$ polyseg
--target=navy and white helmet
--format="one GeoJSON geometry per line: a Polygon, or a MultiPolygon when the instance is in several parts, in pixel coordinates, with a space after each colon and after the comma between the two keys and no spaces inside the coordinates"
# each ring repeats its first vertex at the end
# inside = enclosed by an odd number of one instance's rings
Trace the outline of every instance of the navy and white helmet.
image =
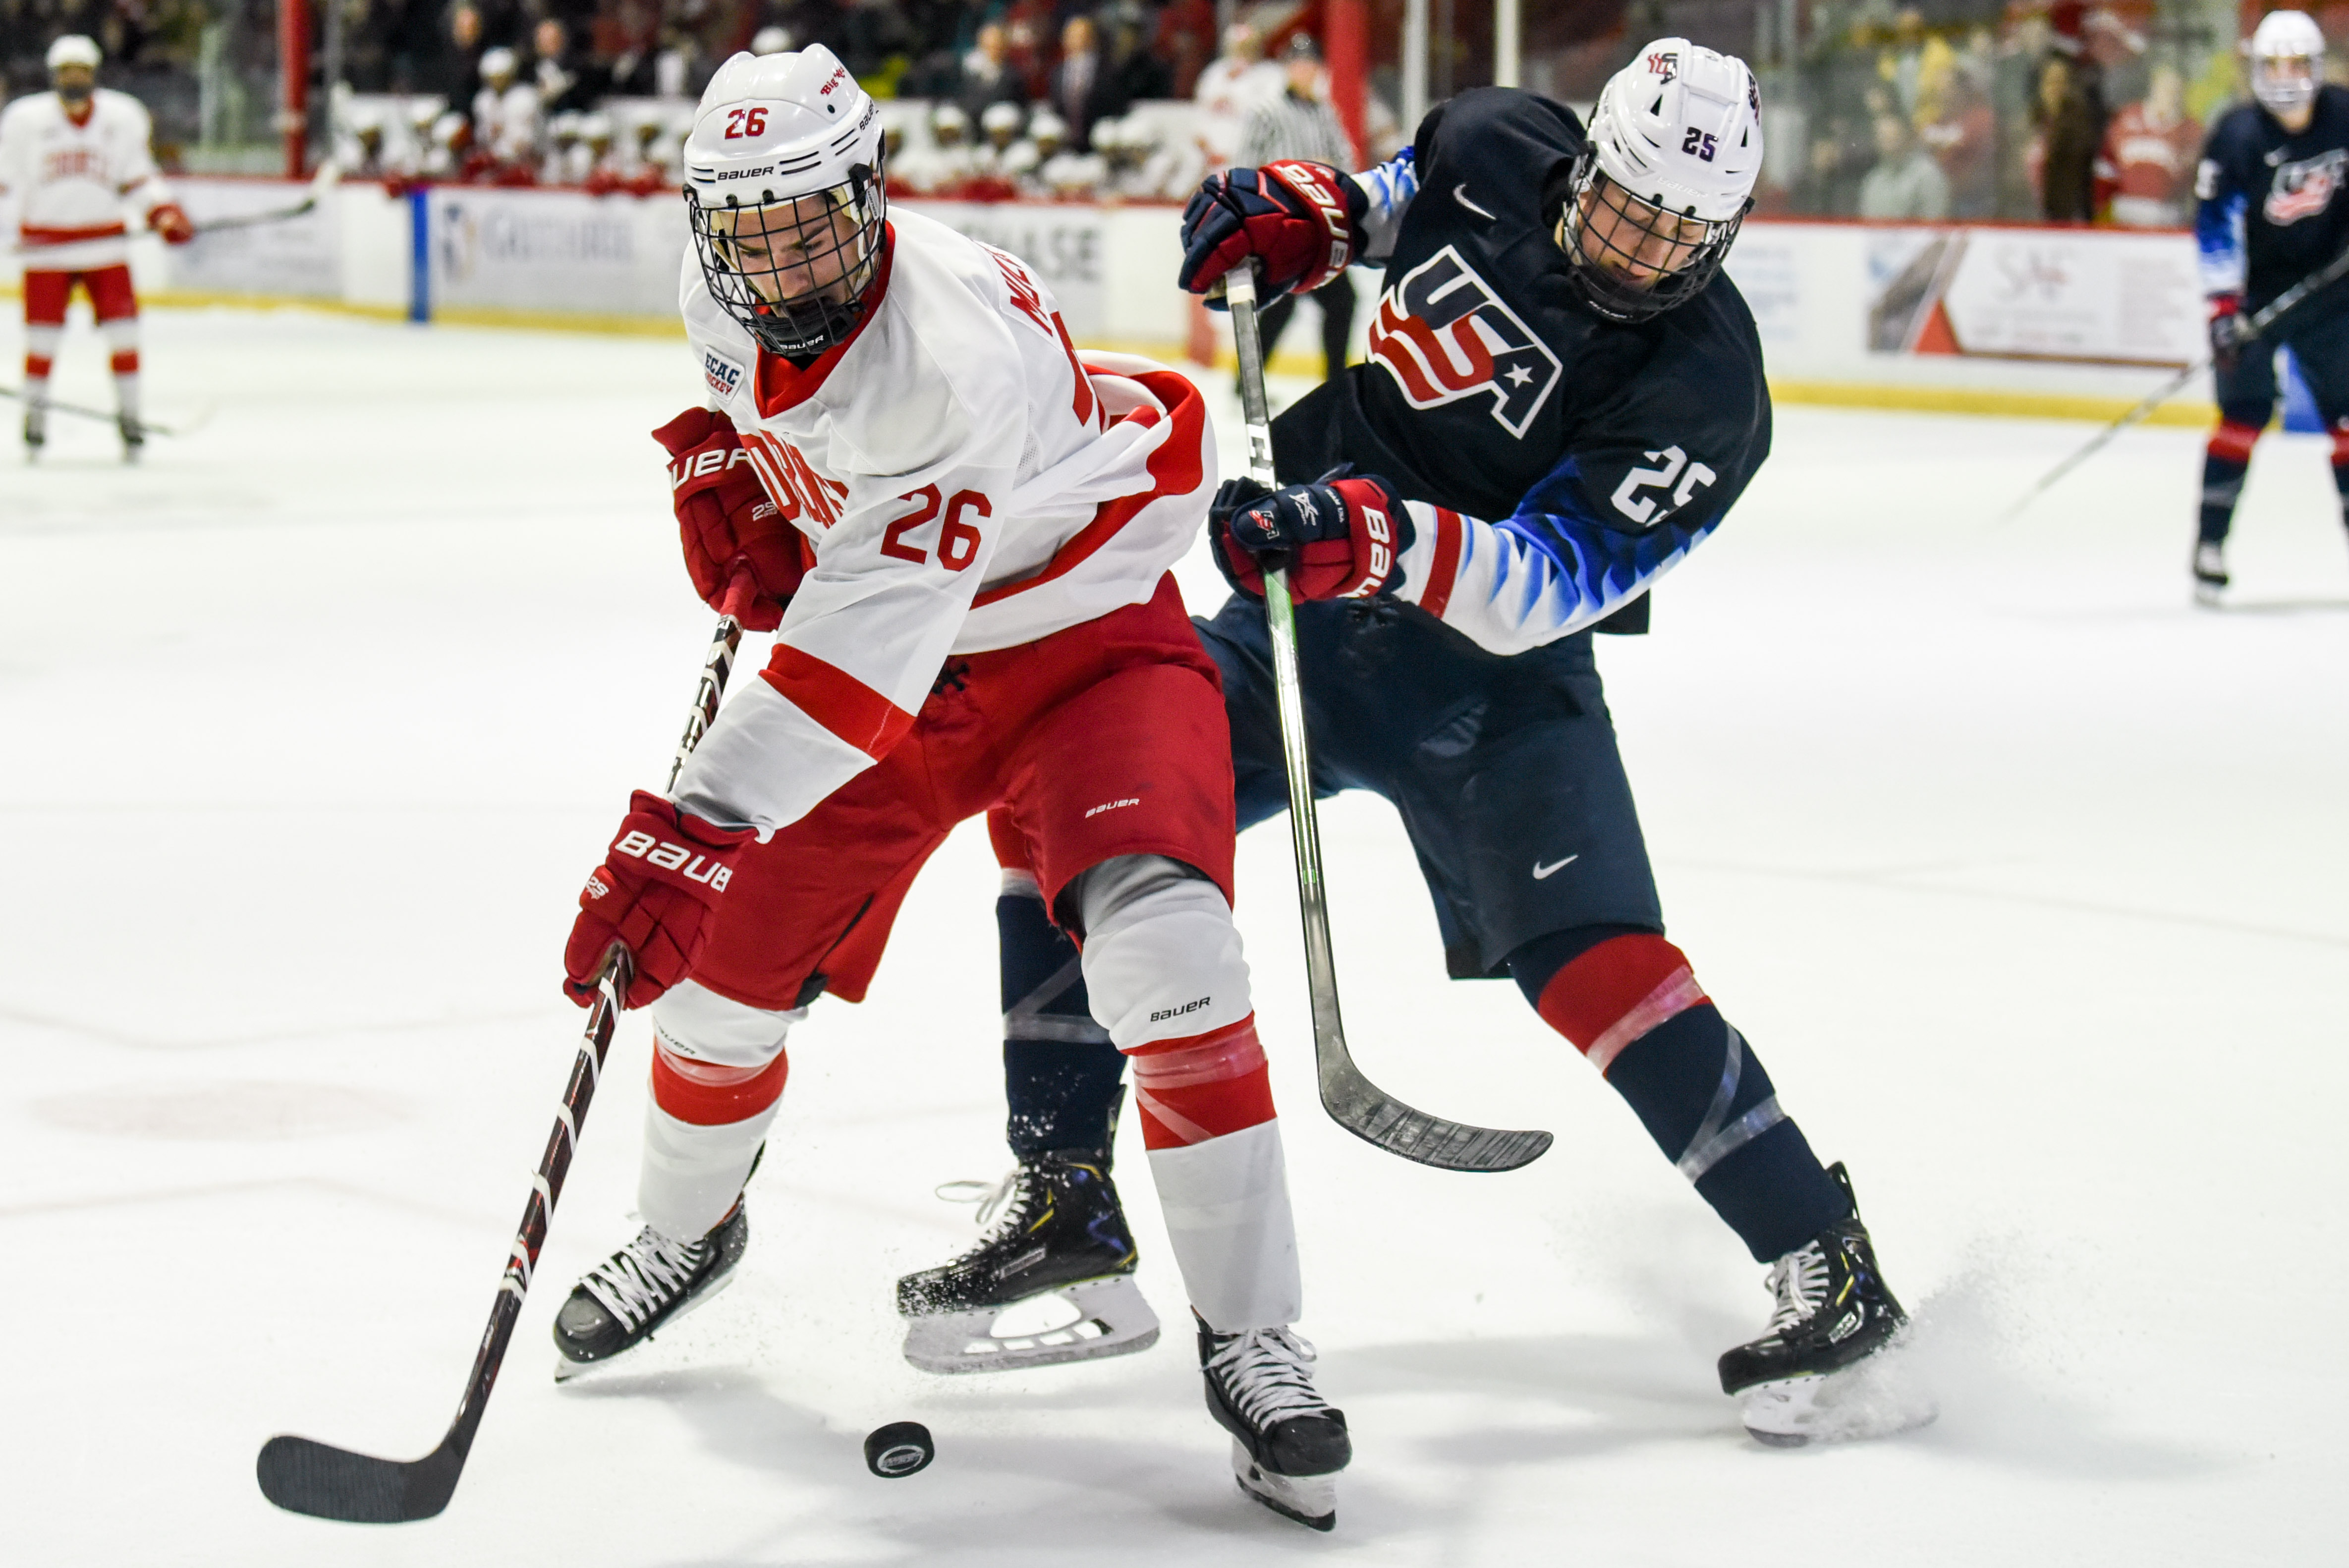
{"type": "Polygon", "coordinates": [[[2247,46],[2251,89],[2257,100],[2278,118],[2295,116],[2313,103],[2323,77],[2325,38],[2317,25],[2306,13],[2286,10],[2272,12],[2262,19],[2247,46]]]}
{"type": "Polygon", "coordinates": [[[846,339],[861,319],[886,244],[883,129],[878,108],[829,49],[813,45],[805,50],[759,57],[739,52],[719,67],[700,100],[684,151],[684,191],[699,262],[712,298],[771,353],[804,358],[846,339]]]}
{"type": "Polygon", "coordinates": [[[1745,62],[1678,38],[1653,41],[1606,84],[1592,117],[1587,150],[1578,163],[1560,219],[1559,242],[1572,263],[1577,289],[1588,305],[1610,320],[1635,321],[1652,316],[1701,293],[1717,271],[1750,204],[1764,153],[1758,88],[1745,62]]]}

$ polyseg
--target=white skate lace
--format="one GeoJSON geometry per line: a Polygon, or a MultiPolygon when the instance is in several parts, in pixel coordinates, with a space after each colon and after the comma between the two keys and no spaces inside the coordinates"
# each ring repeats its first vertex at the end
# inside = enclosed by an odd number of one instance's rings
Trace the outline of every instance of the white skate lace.
{"type": "Polygon", "coordinates": [[[975,1257],[1009,1236],[1016,1233],[1026,1224],[1034,1194],[1033,1183],[1021,1180],[1030,1168],[1017,1164],[996,1182],[970,1180],[949,1181],[934,1188],[935,1195],[947,1202],[978,1203],[973,1223],[983,1227],[981,1234],[957,1261],[975,1257]]]}
{"type": "Polygon", "coordinates": [[[676,1243],[647,1225],[625,1248],[590,1273],[581,1285],[625,1327],[632,1330],[685,1289],[704,1259],[706,1242],[676,1243]]]}
{"type": "Polygon", "coordinates": [[[1330,1408],[1312,1385],[1310,1367],[1318,1355],[1311,1344],[1285,1327],[1273,1327],[1235,1336],[1206,1360],[1207,1370],[1218,1378],[1244,1418],[1259,1431],[1286,1418],[1326,1413],[1330,1408]]]}
{"type": "Polygon", "coordinates": [[[1767,1281],[1777,1301],[1769,1327],[1775,1333],[1802,1323],[1816,1314],[1825,1301],[1828,1282],[1828,1266],[1824,1250],[1815,1242],[1780,1258],[1773,1266],[1767,1281]]]}

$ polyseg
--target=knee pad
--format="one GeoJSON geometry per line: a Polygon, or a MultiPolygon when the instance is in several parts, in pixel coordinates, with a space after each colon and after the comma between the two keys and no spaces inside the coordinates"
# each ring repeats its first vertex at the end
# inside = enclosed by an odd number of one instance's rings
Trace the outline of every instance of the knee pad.
{"type": "Polygon", "coordinates": [[[1196,1144],[1272,1121],[1275,1116],[1267,1060],[1251,1016],[1238,1023],[1198,1037],[1151,1042],[1132,1051],[1136,1106],[1142,1118],[1145,1147],[1156,1150],[1196,1144]]]}
{"type": "Polygon", "coordinates": [[[1243,948],[1222,892],[1198,872],[1164,856],[1123,856],[1088,870],[1071,889],[1083,929],[1082,968],[1093,1016],[1120,1048],[1130,1053],[1153,1041],[1192,1039],[1248,1021],[1253,1012],[1243,948]]]}
{"type": "Polygon", "coordinates": [[[1707,998],[1684,954],[1662,936],[1647,932],[1617,935],[1595,945],[1560,967],[1545,986],[1537,1004],[1537,1014],[1579,1049],[1603,1074],[1625,1047],[1707,998]]]}
{"type": "Polygon", "coordinates": [[[791,1026],[805,1017],[805,1008],[782,1011],[763,1010],[723,996],[689,979],[671,988],[650,1006],[657,1034],[653,1069],[655,1106],[680,1120],[704,1127],[739,1121],[771,1109],[781,1094],[789,1067],[783,1047],[791,1026]]]}

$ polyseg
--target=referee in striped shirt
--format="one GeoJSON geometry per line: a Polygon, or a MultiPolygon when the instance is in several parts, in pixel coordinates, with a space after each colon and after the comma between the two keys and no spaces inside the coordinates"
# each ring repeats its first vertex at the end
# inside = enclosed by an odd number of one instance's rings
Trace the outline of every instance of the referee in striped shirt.
{"type": "MultiPolygon", "coordinates": [[[[1282,159],[1307,160],[1350,171],[1353,155],[1348,139],[1330,105],[1314,96],[1320,77],[1321,52],[1313,37],[1301,33],[1293,36],[1285,49],[1286,83],[1281,94],[1257,106],[1246,120],[1237,166],[1257,168],[1282,159]]],[[[1312,294],[1321,309],[1325,378],[1336,377],[1347,365],[1355,301],[1351,279],[1344,273],[1312,294]]],[[[1291,292],[1265,306],[1258,315],[1264,356],[1268,361],[1294,311],[1298,297],[1291,292]]]]}

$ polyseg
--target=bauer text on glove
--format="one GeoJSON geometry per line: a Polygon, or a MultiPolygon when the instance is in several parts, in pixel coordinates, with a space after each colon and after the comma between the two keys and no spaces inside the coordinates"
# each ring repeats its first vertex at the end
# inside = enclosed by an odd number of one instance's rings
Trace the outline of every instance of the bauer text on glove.
{"type": "Polygon", "coordinates": [[[747,564],[757,583],[757,595],[742,614],[742,624],[753,631],[774,631],[806,571],[805,542],[769,498],[732,424],[721,415],[698,407],[687,411],[652,433],[671,455],[668,472],[685,559],[697,593],[713,609],[723,611],[727,588],[738,562],[747,564]]]}
{"type": "Polygon", "coordinates": [[[1285,160],[1258,169],[1236,169],[1208,178],[1185,209],[1182,231],[1185,256],[1177,283],[1189,293],[1206,294],[1232,269],[1253,258],[1259,263],[1259,295],[1266,303],[1293,289],[1310,293],[1342,274],[1363,244],[1368,195],[1351,177],[1324,164],[1285,160]]]}
{"type": "Polygon", "coordinates": [[[596,977],[608,950],[616,944],[627,950],[634,965],[626,1006],[642,1006],[687,976],[698,958],[743,850],[756,835],[750,830],[723,828],[692,816],[659,796],[638,790],[605,858],[587,881],[564,955],[565,992],[583,1006],[593,1003],[596,977]]]}

